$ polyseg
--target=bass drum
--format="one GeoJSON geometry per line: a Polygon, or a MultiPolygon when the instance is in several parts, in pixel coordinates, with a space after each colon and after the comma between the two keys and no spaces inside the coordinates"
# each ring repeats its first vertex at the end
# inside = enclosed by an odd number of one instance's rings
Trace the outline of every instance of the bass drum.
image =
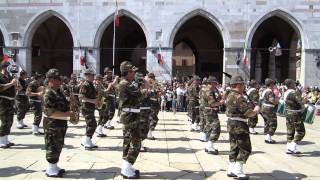
{"type": "Polygon", "coordinates": [[[315,117],[316,111],[316,107],[314,105],[308,104],[309,105],[305,105],[305,108],[303,112],[303,118],[304,122],[309,124],[313,124],[315,117]]]}

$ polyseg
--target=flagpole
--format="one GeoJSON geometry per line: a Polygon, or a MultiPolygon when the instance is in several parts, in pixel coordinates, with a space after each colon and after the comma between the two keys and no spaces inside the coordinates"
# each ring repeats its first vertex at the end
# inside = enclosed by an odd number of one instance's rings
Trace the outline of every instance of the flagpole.
{"type": "Polygon", "coordinates": [[[118,7],[117,0],[116,1],[116,10],[114,16],[114,21],[113,26],[114,26],[113,41],[113,65],[112,63],[113,68],[112,70],[113,72],[113,76],[115,73],[115,67],[114,69],[115,63],[115,45],[116,29],[116,18],[118,14],[118,7]]]}

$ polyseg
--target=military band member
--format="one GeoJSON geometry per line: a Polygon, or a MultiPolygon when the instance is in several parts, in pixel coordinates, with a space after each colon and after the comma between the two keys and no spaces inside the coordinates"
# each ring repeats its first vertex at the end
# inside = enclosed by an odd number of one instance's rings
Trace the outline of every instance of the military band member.
{"type": "Polygon", "coordinates": [[[149,85],[149,89],[148,90],[150,98],[151,114],[150,113],[151,118],[149,131],[147,137],[150,140],[155,140],[155,138],[153,135],[153,133],[159,120],[158,115],[160,110],[159,97],[159,91],[156,83],[155,74],[153,73],[148,73],[147,77],[147,81],[149,85]]]}
{"type": "MultiPolygon", "coordinates": [[[[249,84],[249,88],[250,87],[246,93],[249,98],[252,104],[253,102],[255,106],[259,104],[259,85],[255,80],[251,80],[249,84]]],[[[258,119],[258,115],[257,115],[253,117],[250,117],[248,121],[249,129],[250,134],[258,134],[255,130],[256,124],[257,126],[258,119]]]]}
{"type": "Polygon", "coordinates": [[[79,99],[79,92],[80,84],[78,83],[76,74],[71,74],[70,78],[71,78],[69,83],[68,85],[68,89],[69,95],[68,93],[67,98],[71,96],[70,95],[72,92],[75,97],[76,101],[76,106],[78,107],[78,111],[79,113],[80,105],[81,105],[79,99]]]}
{"type": "Polygon", "coordinates": [[[200,119],[199,114],[199,95],[201,79],[199,76],[194,76],[193,79],[193,81],[190,87],[188,87],[188,106],[189,112],[191,119],[191,125],[192,123],[190,130],[192,131],[196,131],[200,129],[198,127],[200,119]]]}
{"type": "Polygon", "coordinates": [[[205,152],[216,155],[218,154],[218,150],[214,147],[214,142],[216,142],[219,138],[221,130],[220,122],[218,117],[219,107],[221,105],[225,102],[224,101],[220,95],[218,90],[217,88],[218,82],[215,76],[210,76],[207,81],[208,85],[208,90],[204,92],[204,115],[206,123],[204,130],[207,138],[208,136],[208,141],[205,147],[205,152]]]}
{"type": "Polygon", "coordinates": [[[83,145],[84,146],[86,150],[90,150],[94,148],[98,148],[99,147],[92,143],[92,138],[95,131],[97,127],[97,124],[94,113],[95,111],[95,107],[97,103],[97,93],[96,88],[95,88],[93,83],[95,75],[95,72],[91,69],[86,69],[84,73],[85,77],[85,81],[81,84],[80,89],[80,97],[79,97],[82,102],[81,110],[86,122],[86,131],[85,135],[82,140],[81,145],[83,145]]]}
{"type": "Polygon", "coordinates": [[[106,118],[107,118],[105,113],[106,111],[105,99],[106,97],[106,91],[102,81],[103,81],[103,79],[102,75],[97,75],[96,78],[95,83],[95,87],[98,95],[99,93],[100,95],[99,99],[96,100],[98,101],[102,101],[98,103],[102,103],[100,106],[102,107],[95,107],[101,109],[97,109],[99,113],[98,127],[96,129],[97,137],[106,137],[107,135],[103,133],[103,127],[107,120],[106,118]]]}
{"type": "Polygon", "coordinates": [[[230,147],[229,162],[229,166],[226,174],[230,177],[235,177],[241,179],[246,179],[248,178],[243,171],[243,164],[245,164],[250,154],[252,149],[251,144],[249,133],[249,128],[247,122],[247,118],[255,116],[260,110],[259,106],[255,106],[254,109],[248,104],[247,100],[243,95],[245,88],[244,81],[241,76],[236,75],[231,77],[230,84],[232,88],[229,93],[225,102],[226,106],[226,116],[228,117],[227,124],[227,128],[229,135],[230,147]]]}
{"type": "Polygon", "coordinates": [[[59,168],[57,164],[64,144],[64,139],[66,134],[67,128],[67,121],[70,116],[69,105],[67,100],[60,87],[62,81],[59,75],[59,71],[56,69],[50,69],[46,74],[46,76],[48,83],[43,96],[44,114],[44,121],[43,119],[44,127],[44,131],[46,155],[46,159],[49,164],[45,172],[48,177],[62,177],[65,172],[64,169],[59,168]]]}
{"type": "MultiPolygon", "coordinates": [[[[111,130],[115,128],[114,127],[111,123],[115,113],[116,99],[116,91],[115,84],[108,89],[107,94],[105,101],[106,111],[106,118],[107,122],[104,125],[104,127],[111,130]]],[[[108,88],[111,83],[117,83],[119,82],[114,82],[114,80],[118,81],[118,78],[119,77],[111,75],[113,74],[112,68],[108,67],[107,66],[104,70],[105,75],[103,79],[103,83],[106,89],[107,88],[108,88]]]]}
{"type": "Polygon", "coordinates": [[[284,93],[285,109],[286,122],[287,130],[287,153],[290,154],[297,154],[301,153],[299,152],[297,147],[297,143],[301,141],[305,135],[305,129],[303,120],[302,115],[304,106],[304,102],[306,102],[306,99],[302,99],[302,95],[299,90],[296,90],[296,84],[294,80],[290,79],[286,79],[285,84],[288,90],[284,93]]]}
{"type": "Polygon", "coordinates": [[[203,142],[206,142],[207,140],[207,136],[204,130],[206,123],[204,112],[206,104],[205,103],[205,92],[208,91],[207,79],[204,78],[202,84],[199,94],[199,107],[200,127],[199,140],[203,142]]]}
{"type": "Polygon", "coordinates": [[[123,125],[123,164],[121,170],[121,175],[125,178],[139,178],[140,174],[139,170],[135,170],[132,166],[135,162],[139,154],[141,146],[141,133],[139,125],[140,123],[139,117],[140,109],[140,100],[142,96],[141,90],[139,88],[136,83],[133,82],[137,68],[133,66],[131,62],[125,61],[121,63],[120,68],[122,79],[118,85],[119,107],[121,112],[120,117],[120,121],[123,125]]]}
{"type": "Polygon", "coordinates": [[[1,122],[0,129],[0,148],[7,148],[14,145],[14,143],[10,142],[8,137],[10,133],[11,127],[13,122],[14,112],[14,100],[16,92],[17,80],[10,75],[7,69],[10,64],[9,62],[3,61],[1,62],[0,83],[0,118],[1,122]]]}
{"type": "Polygon", "coordinates": [[[273,90],[275,85],[275,81],[269,78],[268,77],[265,81],[266,88],[262,93],[260,99],[262,99],[262,115],[264,119],[265,123],[264,128],[265,138],[265,142],[271,144],[277,143],[272,138],[277,128],[277,117],[275,109],[277,105],[279,102],[279,98],[274,94],[273,90]]]}
{"type": "Polygon", "coordinates": [[[39,135],[43,134],[43,133],[39,131],[39,126],[41,122],[42,118],[42,102],[41,97],[42,99],[43,92],[40,87],[42,84],[43,79],[41,74],[36,73],[34,76],[34,80],[30,82],[26,90],[26,95],[29,96],[30,106],[32,107],[34,115],[34,120],[32,130],[32,134],[35,135],[39,135]]]}
{"type": "Polygon", "coordinates": [[[25,116],[29,109],[29,101],[28,96],[26,96],[27,83],[26,81],[27,75],[26,71],[22,71],[21,70],[19,79],[18,93],[16,97],[17,116],[17,121],[16,126],[18,129],[22,129],[29,126],[24,124],[23,119],[24,121],[25,116]]]}

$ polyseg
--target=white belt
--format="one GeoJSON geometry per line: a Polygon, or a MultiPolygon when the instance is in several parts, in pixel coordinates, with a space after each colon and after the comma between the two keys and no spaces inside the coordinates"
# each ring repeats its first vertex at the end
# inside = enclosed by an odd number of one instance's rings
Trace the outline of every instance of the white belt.
{"type": "Polygon", "coordinates": [[[271,104],[263,103],[263,106],[271,107],[275,107],[275,105],[271,104]]]}
{"type": "Polygon", "coordinates": [[[41,103],[41,100],[28,99],[31,100],[29,101],[41,103]]]}
{"type": "Polygon", "coordinates": [[[210,109],[216,110],[219,108],[206,107],[204,108],[210,110],[212,110],[210,109]]]}
{"type": "MultiPolygon", "coordinates": [[[[96,104],[94,103],[93,103],[87,100],[82,100],[82,102],[87,103],[96,104]]],[[[93,98],[93,100],[94,100],[94,99],[93,98]]]]}
{"type": "Polygon", "coordinates": [[[140,110],[147,110],[151,109],[151,107],[140,107],[140,110]]]}
{"type": "Polygon", "coordinates": [[[53,116],[49,116],[43,115],[44,117],[53,119],[66,120],[66,121],[70,120],[70,117],[63,117],[53,116]]]}
{"type": "Polygon", "coordinates": [[[140,113],[140,109],[127,108],[123,108],[122,110],[123,112],[127,112],[140,113]]]}
{"type": "Polygon", "coordinates": [[[109,95],[107,96],[115,98],[115,95],[109,95]]]}
{"type": "Polygon", "coordinates": [[[159,100],[156,98],[150,98],[150,100],[157,101],[159,100]]]}
{"type": "Polygon", "coordinates": [[[1,98],[13,101],[14,100],[16,99],[13,97],[4,96],[0,96],[0,98],[1,98]]]}
{"type": "Polygon", "coordinates": [[[72,95],[76,96],[80,96],[80,94],[73,93],[75,94],[72,95]]]}
{"type": "Polygon", "coordinates": [[[245,119],[238,117],[229,117],[229,120],[239,121],[243,122],[247,122],[247,119],[245,119]]]}
{"type": "Polygon", "coordinates": [[[298,110],[294,110],[286,109],[286,111],[295,112],[301,112],[305,110],[302,109],[298,110]]]}
{"type": "Polygon", "coordinates": [[[201,106],[196,106],[193,108],[199,108],[201,106]]]}

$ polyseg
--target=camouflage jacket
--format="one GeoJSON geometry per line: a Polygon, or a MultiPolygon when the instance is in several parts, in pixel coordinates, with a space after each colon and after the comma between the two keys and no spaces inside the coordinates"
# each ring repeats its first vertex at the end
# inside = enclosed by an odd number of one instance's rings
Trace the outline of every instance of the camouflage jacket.
{"type": "Polygon", "coordinates": [[[207,106],[205,99],[206,97],[205,98],[206,92],[207,91],[209,90],[208,87],[204,86],[206,87],[202,87],[199,93],[199,98],[200,96],[199,101],[199,103],[201,107],[203,107],[207,106]]]}
{"type": "Polygon", "coordinates": [[[62,82],[60,89],[61,87],[61,90],[65,96],[69,97],[70,96],[70,92],[67,84],[63,83],[62,82]]]}
{"type": "MultiPolygon", "coordinates": [[[[111,87],[106,93],[107,97],[106,96],[106,100],[111,100],[115,98],[116,94],[116,89],[115,87],[111,87]]],[[[107,89],[110,83],[112,83],[113,78],[111,77],[106,76],[105,78],[104,76],[103,84],[104,88],[106,88],[107,89]]]]}
{"type": "Polygon", "coordinates": [[[262,111],[273,111],[275,106],[278,104],[277,98],[275,94],[274,95],[273,91],[267,88],[263,91],[260,99],[262,100],[262,111]]]}
{"type": "Polygon", "coordinates": [[[69,105],[67,100],[65,96],[62,92],[60,88],[57,91],[49,87],[45,87],[45,92],[43,96],[44,114],[47,116],[51,116],[52,113],[58,111],[65,112],[69,111],[69,105]]]}
{"type": "Polygon", "coordinates": [[[285,106],[286,110],[290,110],[286,113],[290,113],[295,111],[289,111],[291,110],[295,110],[299,111],[299,110],[303,109],[304,104],[303,104],[302,100],[302,96],[300,92],[301,91],[296,90],[290,91],[289,89],[287,92],[286,90],[285,97],[285,106]]]}
{"type": "MultiPolygon", "coordinates": [[[[96,99],[97,93],[96,88],[94,86],[93,82],[87,81],[87,80],[81,84],[80,87],[79,93],[80,95],[78,96],[83,97],[90,99],[96,99]]],[[[84,108],[87,108],[93,110],[95,109],[95,104],[87,102],[83,102],[82,104],[84,108]]]]}
{"type": "Polygon", "coordinates": [[[206,104],[205,107],[208,107],[215,108],[215,106],[213,104],[220,101],[222,98],[220,94],[219,93],[218,89],[214,88],[216,89],[208,89],[205,93],[205,100],[206,104]]]}
{"type": "Polygon", "coordinates": [[[18,95],[25,95],[27,87],[27,83],[26,80],[25,80],[20,77],[18,80],[19,80],[19,84],[22,88],[22,89],[18,91],[18,95]]]}
{"type": "Polygon", "coordinates": [[[188,96],[188,100],[191,101],[199,102],[199,96],[200,86],[195,84],[193,84],[188,88],[187,92],[188,96]]]}
{"type": "MultiPolygon", "coordinates": [[[[37,80],[34,80],[30,82],[26,90],[26,93],[31,93],[29,92],[34,93],[38,93],[38,89],[41,85],[40,84],[37,80]]],[[[40,97],[38,96],[30,96],[30,100],[40,100],[40,97]]]]}
{"type": "Polygon", "coordinates": [[[250,100],[254,102],[252,103],[258,104],[259,102],[259,91],[255,88],[250,88],[249,90],[248,88],[247,94],[250,100]]]}
{"type": "Polygon", "coordinates": [[[142,94],[140,89],[137,85],[137,83],[131,82],[125,79],[122,79],[118,85],[117,87],[118,91],[119,101],[119,108],[120,110],[124,108],[132,108],[139,109],[140,107],[140,102],[142,98],[142,94]]]}
{"type": "Polygon", "coordinates": [[[226,116],[229,117],[237,117],[245,119],[248,118],[248,115],[253,112],[253,108],[249,105],[246,99],[243,95],[238,92],[234,90],[231,90],[225,102],[226,108],[226,116]]]}
{"type": "MultiPolygon", "coordinates": [[[[9,83],[10,83],[13,78],[9,75],[6,76],[0,72],[0,96],[13,97],[11,98],[15,97],[16,91],[16,90],[15,86],[11,86],[11,87],[5,90],[2,89],[2,85],[9,83]]],[[[3,99],[2,97],[0,100],[3,99]]]]}

